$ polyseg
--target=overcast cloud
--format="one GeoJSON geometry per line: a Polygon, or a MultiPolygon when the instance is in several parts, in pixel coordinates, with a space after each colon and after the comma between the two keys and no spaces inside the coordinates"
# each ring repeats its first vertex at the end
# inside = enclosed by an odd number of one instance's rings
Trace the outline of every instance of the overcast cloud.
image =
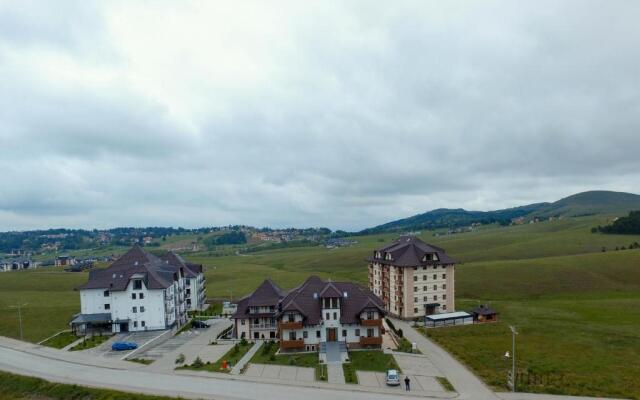
{"type": "Polygon", "coordinates": [[[440,207],[489,210],[557,199],[583,190],[600,189],[640,192],[640,1],[550,1],[400,2],[388,3],[327,1],[257,2],[180,2],[0,1],[0,230],[58,227],[169,226],[189,227],[234,224],[262,226],[327,226],[333,229],[359,229],[440,207]]]}

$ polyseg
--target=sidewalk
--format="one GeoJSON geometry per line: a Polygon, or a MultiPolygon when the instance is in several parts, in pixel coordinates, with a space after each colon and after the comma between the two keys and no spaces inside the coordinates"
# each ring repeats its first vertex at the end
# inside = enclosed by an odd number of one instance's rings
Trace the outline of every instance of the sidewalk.
{"type": "Polygon", "coordinates": [[[261,346],[263,342],[257,341],[249,350],[238,362],[231,370],[230,374],[235,375],[239,375],[244,367],[251,359],[261,346]]]}
{"type": "Polygon", "coordinates": [[[343,367],[341,362],[327,362],[327,373],[328,383],[335,384],[345,384],[345,380],[343,367]]]}

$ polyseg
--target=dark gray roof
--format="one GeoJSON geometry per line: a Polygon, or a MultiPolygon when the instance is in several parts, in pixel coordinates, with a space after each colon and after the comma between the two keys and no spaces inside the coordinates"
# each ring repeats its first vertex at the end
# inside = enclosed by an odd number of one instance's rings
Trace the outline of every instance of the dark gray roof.
{"type": "Polygon", "coordinates": [[[136,245],[111,264],[108,268],[101,270],[91,270],[89,273],[89,281],[77,289],[108,289],[114,291],[125,291],[131,277],[135,274],[141,274],[146,287],[149,289],[162,289],[170,287],[180,276],[180,271],[185,272],[182,266],[173,265],[145,251],[140,247],[136,245]]]}
{"type": "Polygon", "coordinates": [[[495,310],[490,307],[489,305],[481,304],[481,305],[475,308],[471,313],[481,315],[490,315],[497,314],[495,310]]]}
{"type": "Polygon", "coordinates": [[[171,251],[169,251],[164,255],[159,258],[170,264],[176,266],[184,267],[185,277],[190,278],[195,278],[200,273],[202,273],[203,268],[201,264],[197,264],[189,263],[186,261],[179,255],[171,251]]]}
{"type": "Polygon", "coordinates": [[[348,324],[358,322],[360,313],[368,308],[375,309],[384,313],[384,308],[381,300],[370,291],[356,284],[348,282],[330,282],[324,281],[316,276],[311,276],[300,286],[291,290],[281,302],[278,313],[280,315],[288,311],[295,311],[301,313],[304,318],[304,323],[308,325],[315,325],[319,323],[322,318],[321,298],[326,297],[338,297],[341,299],[340,322],[348,324]],[[331,292],[332,296],[328,295],[331,292]]]}
{"type": "Polygon", "coordinates": [[[414,236],[402,236],[394,242],[386,246],[374,251],[373,257],[367,259],[367,261],[404,267],[428,265],[435,264],[450,265],[456,262],[447,255],[444,249],[426,243],[414,236]],[[385,260],[387,254],[391,255],[392,260],[385,260]],[[376,258],[377,252],[381,252],[381,258],[376,258]],[[431,255],[430,259],[424,260],[425,255],[431,255]],[[433,255],[437,256],[437,260],[434,259],[433,255]]]}
{"type": "Polygon", "coordinates": [[[96,314],[79,314],[75,315],[73,321],[72,319],[71,324],[84,323],[111,322],[111,313],[98,313],[96,314]]]}
{"type": "MultiPolygon", "coordinates": [[[[239,300],[237,309],[232,318],[243,318],[249,314],[249,307],[267,306],[266,307],[272,306],[275,308],[280,300],[284,297],[286,293],[272,281],[270,279],[266,279],[255,291],[239,300]]],[[[264,316],[273,316],[271,314],[264,316]]]]}

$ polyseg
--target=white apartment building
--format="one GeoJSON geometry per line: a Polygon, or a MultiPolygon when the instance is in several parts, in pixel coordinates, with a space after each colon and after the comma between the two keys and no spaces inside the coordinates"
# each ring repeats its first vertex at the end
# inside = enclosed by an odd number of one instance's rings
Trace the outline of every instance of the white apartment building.
{"type": "Polygon", "coordinates": [[[373,257],[369,258],[369,286],[373,293],[381,298],[387,312],[396,317],[404,319],[413,319],[435,314],[455,311],[455,262],[446,254],[444,249],[428,244],[414,236],[402,236],[390,245],[374,251],[373,257]]]}
{"type": "Polygon", "coordinates": [[[169,253],[160,259],[136,245],[106,269],[90,271],[88,282],[79,287],[81,304],[81,311],[71,322],[72,329],[78,333],[83,333],[93,330],[108,330],[114,332],[121,332],[168,329],[176,325],[183,325],[187,320],[187,310],[204,306],[204,281],[202,267],[187,263],[175,254],[169,253]]]}

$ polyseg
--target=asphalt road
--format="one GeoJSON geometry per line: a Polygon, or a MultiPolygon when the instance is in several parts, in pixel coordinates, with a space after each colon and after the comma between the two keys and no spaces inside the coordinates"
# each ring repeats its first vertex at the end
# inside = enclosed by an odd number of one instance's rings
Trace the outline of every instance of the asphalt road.
{"type": "Polygon", "coordinates": [[[329,398],[333,400],[383,400],[421,398],[405,395],[396,395],[358,391],[345,388],[325,388],[293,386],[237,380],[226,378],[185,376],[181,375],[152,373],[141,370],[129,370],[80,364],[67,360],[56,359],[47,354],[37,354],[37,349],[26,352],[5,347],[0,347],[0,370],[6,371],[23,375],[34,376],[55,382],[76,384],[93,387],[116,389],[125,391],[170,396],[179,396],[187,398],[201,398],[227,400],[257,400],[325,400],[329,398]]]}

